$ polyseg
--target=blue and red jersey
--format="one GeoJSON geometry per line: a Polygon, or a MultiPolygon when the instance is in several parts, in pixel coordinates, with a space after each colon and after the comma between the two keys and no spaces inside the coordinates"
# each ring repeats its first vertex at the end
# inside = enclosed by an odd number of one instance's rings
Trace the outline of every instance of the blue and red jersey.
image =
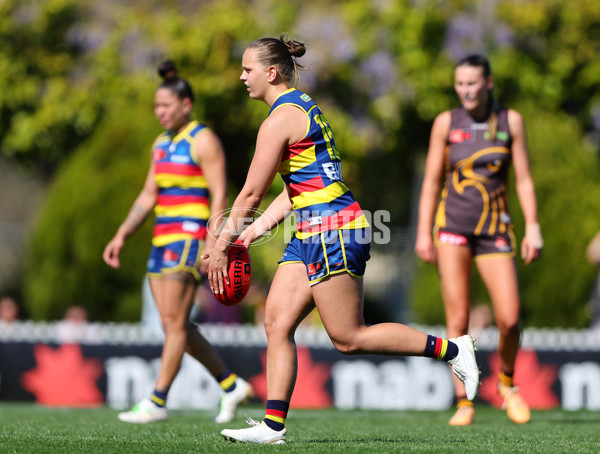
{"type": "Polygon", "coordinates": [[[210,216],[209,193],[207,183],[202,169],[194,153],[194,147],[197,137],[203,132],[209,129],[204,125],[192,120],[179,134],[173,135],[172,131],[167,131],[159,136],[155,142],[152,152],[152,157],[154,164],[154,177],[159,189],[157,203],[154,210],[156,217],[152,243],[155,246],[163,246],[173,242],[191,238],[201,240],[205,239],[208,220],[210,216]]]}
{"type": "Polygon", "coordinates": [[[296,218],[297,235],[300,240],[324,231],[339,229],[355,229],[368,227],[368,222],[352,193],[343,183],[340,156],[335,144],[330,125],[316,103],[306,94],[292,87],[280,95],[272,106],[269,115],[283,105],[293,105],[307,114],[307,128],[305,137],[299,141],[286,147],[278,170],[288,188],[296,218]]]}

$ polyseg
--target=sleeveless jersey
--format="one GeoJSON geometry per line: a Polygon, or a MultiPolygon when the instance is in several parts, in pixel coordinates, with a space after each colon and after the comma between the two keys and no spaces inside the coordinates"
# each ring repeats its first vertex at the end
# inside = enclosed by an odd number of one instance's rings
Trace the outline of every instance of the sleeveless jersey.
{"type": "Polygon", "coordinates": [[[296,218],[297,238],[303,239],[324,231],[339,229],[356,229],[368,227],[368,223],[358,203],[342,179],[340,155],[336,147],[330,126],[322,112],[313,100],[306,94],[293,88],[281,94],[272,106],[269,115],[281,106],[292,105],[302,110],[308,116],[308,124],[305,137],[299,141],[286,147],[278,170],[288,188],[296,218]]]}
{"type": "Polygon", "coordinates": [[[173,242],[191,238],[201,240],[205,238],[207,222],[210,216],[209,197],[207,183],[202,170],[193,152],[195,142],[198,136],[208,128],[204,125],[192,120],[181,132],[174,136],[171,131],[167,131],[158,137],[151,152],[154,163],[154,177],[158,187],[158,199],[155,208],[156,221],[154,229],[152,244],[159,247],[173,242]]]}
{"type": "Polygon", "coordinates": [[[446,180],[435,219],[436,226],[459,234],[490,235],[507,232],[511,227],[511,221],[508,210],[507,197],[507,189],[508,171],[510,166],[512,138],[508,124],[508,110],[504,108],[499,109],[497,133],[494,140],[489,139],[487,122],[476,122],[462,106],[451,111],[451,124],[445,154],[446,180]]]}

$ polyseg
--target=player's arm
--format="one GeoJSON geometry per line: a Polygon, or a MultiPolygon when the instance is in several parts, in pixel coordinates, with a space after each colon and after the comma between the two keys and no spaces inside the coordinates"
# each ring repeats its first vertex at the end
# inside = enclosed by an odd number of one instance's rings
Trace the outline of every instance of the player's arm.
{"type": "Polygon", "coordinates": [[[292,204],[286,184],[283,191],[273,200],[265,211],[240,235],[239,240],[247,247],[257,239],[261,237],[281,223],[291,212],[292,208],[292,204]]]}
{"type": "Polygon", "coordinates": [[[300,139],[306,133],[306,115],[301,110],[291,106],[282,106],[267,118],[260,127],[258,134],[255,153],[249,169],[246,181],[242,189],[236,198],[229,217],[211,252],[208,253],[210,260],[209,282],[213,290],[222,293],[224,289],[223,281],[228,281],[227,272],[227,253],[230,246],[241,233],[242,228],[247,225],[246,220],[250,219],[258,207],[273,181],[278,169],[283,151],[287,145],[300,139]]]}
{"type": "Polygon", "coordinates": [[[156,203],[158,195],[158,188],[154,176],[154,163],[152,162],[143,187],[141,191],[135,200],[124,222],[121,224],[112,240],[107,245],[103,253],[103,259],[111,267],[116,268],[120,267],[119,254],[124,245],[126,239],[138,230],[152,211],[156,203]]]}
{"type": "Polygon", "coordinates": [[[424,261],[430,263],[435,263],[436,259],[436,254],[431,231],[437,200],[440,189],[444,166],[445,152],[451,119],[451,114],[449,110],[438,115],[434,121],[431,132],[429,146],[427,155],[424,175],[419,202],[417,236],[415,247],[416,254],[424,261]]]}
{"type": "Polygon", "coordinates": [[[515,182],[516,190],[524,217],[525,221],[525,236],[521,245],[521,255],[526,265],[540,257],[541,252],[543,245],[543,241],[537,216],[537,203],[533,181],[530,170],[530,166],[526,140],[526,132],[524,123],[522,117],[519,112],[511,109],[508,112],[508,119],[510,131],[513,139],[511,152],[515,177],[515,182]]]}
{"type": "MultiPolygon", "coordinates": [[[[199,135],[195,143],[195,147],[194,151],[201,167],[202,167],[210,195],[210,211],[211,215],[207,228],[207,233],[205,241],[205,251],[211,250],[218,235],[217,231],[220,226],[228,204],[227,193],[226,161],[224,151],[221,142],[214,132],[207,130],[199,135]]],[[[208,271],[208,263],[203,261],[200,269],[203,274],[208,271]]]]}

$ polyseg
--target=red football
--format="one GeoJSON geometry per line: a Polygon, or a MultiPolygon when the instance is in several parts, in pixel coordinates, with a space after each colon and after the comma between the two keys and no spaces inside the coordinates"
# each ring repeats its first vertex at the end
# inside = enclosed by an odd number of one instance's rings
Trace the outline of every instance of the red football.
{"type": "Polygon", "coordinates": [[[225,290],[223,294],[214,294],[217,300],[222,304],[228,306],[234,305],[242,301],[246,295],[250,287],[252,278],[252,269],[250,256],[247,248],[240,243],[235,243],[229,250],[229,256],[228,273],[230,284],[225,286],[225,290]]]}

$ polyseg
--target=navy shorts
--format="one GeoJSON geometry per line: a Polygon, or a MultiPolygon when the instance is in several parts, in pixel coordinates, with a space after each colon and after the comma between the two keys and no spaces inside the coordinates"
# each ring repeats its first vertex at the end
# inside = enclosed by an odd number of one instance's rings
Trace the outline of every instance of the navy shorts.
{"type": "Polygon", "coordinates": [[[436,227],[434,230],[434,241],[436,246],[450,245],[465,246],[470,249],[474,258],[479,258],[492,255],[504,255],[515,256],[516,246],[515,234],[511,228],[506,233],[499,233],[492,235],[472,235],[460,234],[436,227]]]}
{"type": "Polygon", "coordinates": [[[199,269],[202,251],[204,247],[204,241],[195,239],[187,239],[175,242],[162,246],[152,246],[147,264],[147,273],[149,277],[160,278],[165,274],[178,272],[182,271],[191,273],[197,281],[201,280],[199,269]]]}
{"type": "Polygon", "coordinates": [[[302,240],[295,237],[289,242],[278,265],[284,265],[290,263],[302,263],[306,266],[306,270],[310,285],[314,285],[331,275],[345,272],[355,277],[363,277],[366,267],[366,262],[370,257],[370,229],[341,229],[322,232],[302,240]]]}

